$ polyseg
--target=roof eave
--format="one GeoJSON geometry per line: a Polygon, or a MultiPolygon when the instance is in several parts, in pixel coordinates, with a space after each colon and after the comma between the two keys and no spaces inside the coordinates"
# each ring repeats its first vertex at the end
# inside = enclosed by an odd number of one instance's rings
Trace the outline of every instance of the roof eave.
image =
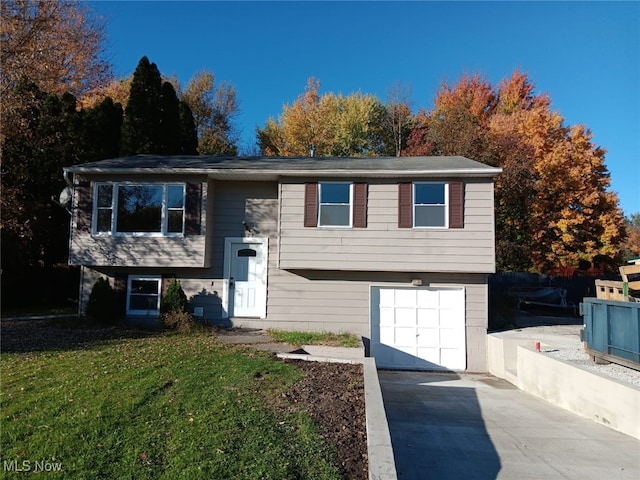
{"type": "Polygon", "coordinates": [[[193,175],[206,175],[210,178],[217,179],[244,178],[258,180],[276,180],[280,178],[303,177],[323,177],[330,178],[347,177],[370,178],[399,178],[414,177],[418,178],[435,177],[494,177],[503,171],[499,168],[462,169],[414,170],[382,170],[348,169],[325,170],[319,169],[275,169],[271,170],[237,169],[230,168],[222,169],[180,168],[102,168],[73,166],[64,168],[65,172],[76,174],[109,175],[163,175],[172,174],[193,175]]]}

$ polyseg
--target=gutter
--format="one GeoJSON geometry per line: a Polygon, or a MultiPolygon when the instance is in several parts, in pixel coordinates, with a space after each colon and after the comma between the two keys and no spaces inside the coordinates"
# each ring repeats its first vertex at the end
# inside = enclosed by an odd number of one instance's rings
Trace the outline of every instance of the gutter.
{"type": "Polygon", "coordinates": [[[70,168],[64,172],[101,175],[106,174],[112,175],[133,174],[148,174],[158,175],[167,174],[189,174],[206,175],[212,178],[221,179],[242,176],[260,179],[276,179],[286,177],[328,177],[332,178],[343,177],[380,178],[427,177],[494,177],[502,172],[502,168],[480,169],[452,169],[430,170],[372,170],[364,169],[330,170],[315,169],[295,170],[219,169],[185,168],[122,168],[84,168],[80,166],[70,168]]]}

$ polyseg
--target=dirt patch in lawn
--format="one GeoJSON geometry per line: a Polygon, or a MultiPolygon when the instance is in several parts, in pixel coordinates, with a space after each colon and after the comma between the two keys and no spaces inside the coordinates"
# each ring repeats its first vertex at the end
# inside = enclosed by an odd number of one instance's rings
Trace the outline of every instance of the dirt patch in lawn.
{"type": "Polygon", "coordinates": [[[368,463],[363,371],[362,365],[314,362],[301,360],[283,360],[287,363],[293,364],[305,372],[305,377],[284,395],[289,406],[283,408],[302,408],[310,414],[317,423],[326,441],[335,448],[339,468],[344,479],[355,480],[366,480],[368,476],[368,463]]]}

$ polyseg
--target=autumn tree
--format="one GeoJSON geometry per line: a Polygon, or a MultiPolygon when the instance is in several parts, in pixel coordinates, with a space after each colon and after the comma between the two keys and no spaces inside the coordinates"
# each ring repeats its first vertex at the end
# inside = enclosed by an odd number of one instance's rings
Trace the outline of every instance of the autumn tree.
{"type": "Polygon", "coordinates": [[[610,179],[604,160],[605,150],[593,144],[591,131],[581,125],[567,126],[559,113],[551,110],[551,101],[547,95],[535,95],[533,86],[525,75],[517,71],[499,86],[500,104],[497,115],[504,122],[510,122],[518,133],[522,144],[530,150],[530,163],[535,181],[533,188],[535,199],[530,205],[531,259],[537,271],[549,271],[564,267],[577,267],[581,260],[591,262],[596,256],[605,256],[615,260],[619,255],[623,231],[623,220],[616,195],[608,190],[610,179]]]}
{"type": "Polygon", "coordinates": [[[435,97],[434,108],[427,114],[423,113],[424,121],[418,125],[421,137],[414,136],[408,146],[406,154],[413,155],[416,149],[421,149],[423,144],[429,146],[428,155],[460,155],[490,164],[496,163],[490,156],[489,141],[487,134],[487,125],[495,107],[496,98],[492,86],[478,75],[471,76],[465,75],[453,87],[444,82],[435,97]],[[428,124],[428,129],[420,127],[428,124]]]}
{"type": "Polygon", "coordinates": [[[3,45],[0,51],[0,65],[2,72],[0,83],[2,97],[15,90],[18,82],[23,79],[34,83],[42,91],[54,94],[71,93],[78,97],[93,88],[106,85],[111,78],[110,67],[103,57],[104,33],[105,24],[103,20],[95,15],[86,5],[75,1],[63,0],[3,0],[0,4],[0,37],[3,45]]]}
{"type": "Polygon", "coordinates": [[[128,102],[133,76],[131,75],[126,78],[122,77],[118,79],[114,79],[104,86],[94,88],[87,92],[77,101],[82,108],[92,108],[99,104],[106,99],[110,98],[114,104],[118,103],[124,107],[128,102]]]}
{"type": "Polygon", "coordinates": [[[626,235],[622,247],[623,254],[625,258],[640,257],[640,213],[634,213],[625,218],[625,227],[626,235]]]}
{"type": "Polygon", "coordinates": [[[348,95],[330,93],[319,95],[320,82],[310,77],[304,92],[290,105],[284,105],[282,113],[277,121],[272,118],[268,120],[263,129],[257,129],[258,142],[264,155],[293,156],[307,156],[313,147],[318,156],[366,156],[379,155],[385,151],[384,136],[386,109],[377,97],[359,92],[348,95]]]}
{"type": "Polygon", "coordinates": [[[559,113],[552,111],[549,96],[536,94],[526,75],[517,72],[494,88],[478,76],[465,76],[453,87],[444,84],[436,96],[433,110],[419,113],[416,127],[410,136],[406,154],[462,155],[503,168],[503,173],[497,177],[495,187],[496,211],[496,244],[498,268],[502,270],[522,270],[531,269],[548,272],[561,267],[577,267],[580,261],[590,261],[599,256],[618,257],[623,234],[623,222],[616,195],[609,191],[609,175],[604,162],[605,151],[591,142],[592,134],[583,126],[567,126],[559,113]]]}
{"type": "Polygon", "coordinates": [[[2,163],[3,173],[1,196],[2,210],[2,263],[5,273],[9,274],[14,271],[34,266],[48,267],[66,262],[68,239],[69,217],[62,207],[54,202],[66,184],[62,173],[64,167],[81,162],[105,158],[117,150],[122,111],[120,106],[107,101],[93,109],[79,110],[74,96],[67,92],[60,96],[41,92],[35,83],[18,82],[16,97],[24,100],[6,121],[2,163]]]}
{"type": "Polygon", "coordinates": [[[408,135],[405,148],[401,151],[401,155],[410,156],[425,156],[432,155],[434,150],[434,145],[427,136],[429,129],[429,125],[430,117],[428,112],[424,109],[419,109],[417,113],[413,117],[411,130],[408,135]]]}
{"type": "Polygon", "coordinates": [[[189,107],[193,115],[198,141],[198,150],[201,154],[210,155],[236,155],[238,151],[238,136],[234,122],[235,118],[239,112],[239,102],[234,88],[226,82],[216,86],[214,74],[206,69],[193,76],[182,94],[181,98],[189,107]]]}
{"type": "Polygon", "coordinates": [[[386,153],[391,153],[396,156],[400,156],[403,149],[406,148],[408,138],[414,123],[414,118],[411,109],[411,89],[396,82],[387,92],[386,109],[385,121],[388,129],[387,134],[392,139],[386,143],[393,146],[393,152],[390,147],[386,153]]]}

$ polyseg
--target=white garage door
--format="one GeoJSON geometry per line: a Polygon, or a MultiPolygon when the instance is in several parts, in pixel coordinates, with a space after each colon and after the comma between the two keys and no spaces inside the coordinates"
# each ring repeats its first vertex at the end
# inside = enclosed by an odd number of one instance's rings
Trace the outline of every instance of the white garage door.
{"type": "Polygon", "coordinates": [[[412,287],[403,288],[383,287],[371,287],[371,353],[378,367],[405,369],[433,369],[466,370],[465,316],[465,288],[448,288],[412,287]]]}

